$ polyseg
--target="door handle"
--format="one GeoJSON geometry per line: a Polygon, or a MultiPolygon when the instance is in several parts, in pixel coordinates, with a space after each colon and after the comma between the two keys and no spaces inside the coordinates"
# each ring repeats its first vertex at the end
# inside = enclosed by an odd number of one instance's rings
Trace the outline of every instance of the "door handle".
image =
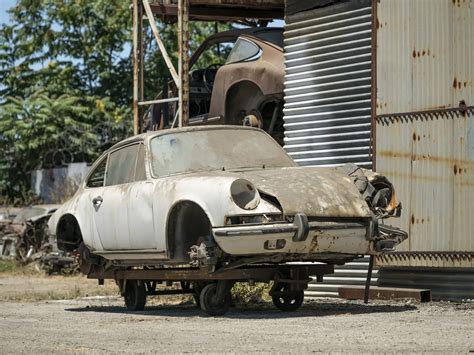
{"type": "Polygon", "coordinates": [[[97,208],[100,207],[101,203],[102,205],[103,200],[101,196],[98,196],[92,199],[92,203],[96,209],[97,208]]]}

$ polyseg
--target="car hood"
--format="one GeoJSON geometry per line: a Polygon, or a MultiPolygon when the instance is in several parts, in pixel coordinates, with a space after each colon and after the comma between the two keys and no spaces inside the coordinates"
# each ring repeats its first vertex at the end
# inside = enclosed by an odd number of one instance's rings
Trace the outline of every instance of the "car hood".
{"type": "Polygon", "coordinates": [[[297,213],[304,213],[308,216],[327,217],[371,217],[371,211],[351,179],[345,174],[333,168],[317,168],[296,167],[292,168],[265,169],[225,172],[216,172],[215,175],[230,175],[250,180],[261,193],[270,195],[276,197],[286,215],[293,215],[297,213]]]}

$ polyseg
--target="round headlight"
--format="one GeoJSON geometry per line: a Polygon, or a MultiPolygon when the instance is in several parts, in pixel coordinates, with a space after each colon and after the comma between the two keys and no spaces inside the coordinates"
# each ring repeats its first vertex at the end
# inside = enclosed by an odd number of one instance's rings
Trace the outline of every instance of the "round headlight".
{"type": "Polygon", "coordinates": [[[236,205],[243,209],[249,210],[254,209],[259,205],[260,199],[258,192],[251,182],[243,179],[238,179],[233,182],[231,186],[231,196],[236,205]]]}

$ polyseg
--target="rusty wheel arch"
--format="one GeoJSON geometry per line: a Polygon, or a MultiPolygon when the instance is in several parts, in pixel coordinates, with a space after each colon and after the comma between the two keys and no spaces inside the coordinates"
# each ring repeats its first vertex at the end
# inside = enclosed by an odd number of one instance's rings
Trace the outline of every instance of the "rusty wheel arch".
{"type": "Polygon", "coordinates": [[[171,209],[168,215],[166,231],[166,241],[168,256],[170,260],[181,262],[190,262],[189,253],[191,246],[195,245],[200,238],[211,237],[211,222],[205,210],[198,204],[189,200],[184,200],[176,203],[171,209]]]}
{"type": "Polygon", "coordinates": [[[70,214],[64,214],[60,219],[58,223],[57,228],[56,234],[58,247],[61,250],[71,252],[77,249],[83,240],[81,229],[79,224],[77,220],[74,215],[70,214]]]}
{"type": "Polygon", "coordinates": [[[255,109],[259,109],[260,105],[264,102],[266,97],[261,87],[255,82],[248,80],[243,80],[232,84],[228,89],[226,93],[224,110],[225,116],[225,124],[241,124],[238,120],[240,111],[249,111],[255,109]]]}

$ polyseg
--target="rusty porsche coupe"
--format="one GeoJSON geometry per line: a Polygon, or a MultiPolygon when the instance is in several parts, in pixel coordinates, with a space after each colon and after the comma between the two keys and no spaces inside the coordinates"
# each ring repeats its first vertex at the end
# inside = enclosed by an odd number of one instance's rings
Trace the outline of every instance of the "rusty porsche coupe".
{"type": "Polygon", "coordinates": [[[94,269],[125,269],[129,267],[159,268],[168,265],[183,265],[209,268],[210,272],[225,267],[298,261],[316,261],[332,264],[342,264],[364,254],[378,254],[391,249],[407,238],[406,233],[378,222],[383,218],[399,215],[400,207],[391,184],[386,178],[352,165],[335,168],[298,167],[280,146],[267,134],[260,129],[230,126],[199,126],[145,133],[122,141],[103,154],[92,167],[90,172],[72,199],[59,208],[49,220],[49,232],[56,237],[59,249],[79,252],[82,271],[87,274],[94,269]]]}
{"type": "MultiPolygon", "coordinates": [[[[244,124],[264,129],[279,143],[283,146],[283,101],[284,79],[283,28],[274,28],[259,27],[238,29],[222,32],[209,37],[200,45],[190,59],[189,90],[189,125],[217,124],[236,125],[244,124]]],[[[154,104],[151,110],[147,111],[144,118],[145,122],[143,126],[145,130],[172,127],[176,109],[175,103],[154,104]]],[[[163,98],[167,95],[176,97],[176,86],[170,82],[156,98],[163,98]]]]}

